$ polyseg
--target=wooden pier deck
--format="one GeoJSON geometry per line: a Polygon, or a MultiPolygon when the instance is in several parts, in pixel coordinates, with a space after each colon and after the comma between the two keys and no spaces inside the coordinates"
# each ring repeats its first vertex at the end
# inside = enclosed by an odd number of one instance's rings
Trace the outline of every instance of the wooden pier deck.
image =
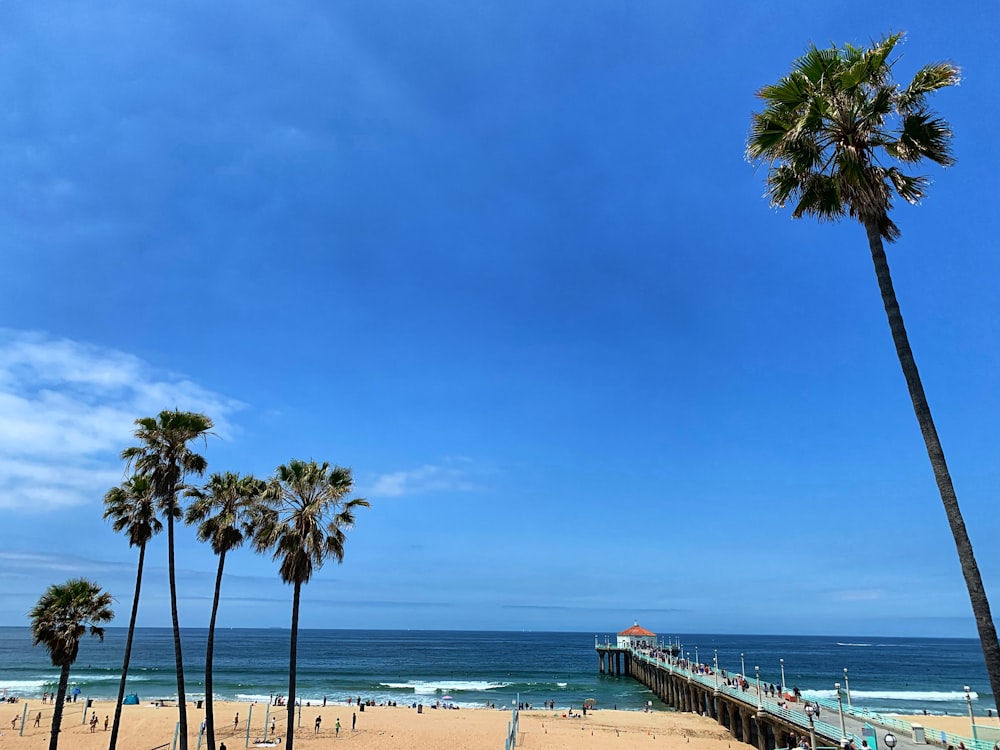
{"type": "Polygon", "coordinates": [[[927,750],[928,744],[944,747],[964,745],[969,750],[994,750],[993,743],[927,731],[922,727],[862,709],[857,706],[849,707],[830,699],[810,701],[820,707],[819,718],[808,716],[803,701],[769,696],[752,676],[746,678],[748,684],[745,689],[727,684],[725,670],[714,670],[706,665],[695,665],[673,656],[612,645],[594,643],[600,662],[601,673],[632,678],[645,685],[666,704],[678,710],[694,712],[711,717],[727,728],[737,740],[750,744],[761,750],[798,747],[801,740],[806,740],[812,749],[845,747],[851,741],[857,750],[892,750],[885,740],[887,734],[897,750],[927,750]]]}

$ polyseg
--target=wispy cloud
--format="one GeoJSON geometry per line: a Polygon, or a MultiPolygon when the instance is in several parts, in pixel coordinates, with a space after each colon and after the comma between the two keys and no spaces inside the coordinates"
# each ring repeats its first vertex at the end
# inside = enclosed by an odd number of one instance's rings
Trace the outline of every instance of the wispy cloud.
{"type": "Polygon", "coordinates": [[[122,478],[119,450],[131,443],[134,419],[171,408],[205,412],[216,420],[216,432],[223,436],[233,430],[227,418],[240,407],[239,402],[208,390],[177,374],[159,371],[133,355],[72,340],[54,338],[42,333],[0,329],[0,468],[0,508],[39,512],[88,502],[122,478]]]}
{"type": "Polygon", "coordinates": [[[368,494],[374,497],[396,497],[434,492],[479,491],[485,488],[475,477],[476,472],[471,462],[465,460],[451,459],[443,465],[426,464],[415,469],[399,471],[378,475],[372,484],[368,494]]]}

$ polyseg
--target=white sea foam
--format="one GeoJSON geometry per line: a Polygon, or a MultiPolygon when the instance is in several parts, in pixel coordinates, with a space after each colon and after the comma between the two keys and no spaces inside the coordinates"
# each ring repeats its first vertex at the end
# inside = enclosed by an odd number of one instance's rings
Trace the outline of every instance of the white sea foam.
{"type": "Polygon", "coordinates": [[[380,683],[380,687],[403,690],[409,689],[418,695],[428,695],[461,691],[486,691],[506,687],[512,683],[500,683],[485,681],[465,681],[461,680],[447,681],[423,681],[415,680],[403,683],[380,683]]]}
{"type": "Polygon", "coordinates": [[[57,681],[47,680],[5,680],[0,677],[0,690],[6,690],[8,694],[16,694],[28,690],[33,691],[37,689],[46,689],[56,684],[57,681]]]}
{"type": "MultiPolygon", "coordinates": [[[[873,700],[892,700],[916,702],[931,702],[964,701],[965,693],[961,691],[895,691],[889,690],[881,691],[851,690],[852,701],[856,703],[873,700]]],[[[802,690],[803,696],[810,698],[836,698],[837,694],[836,690],[802,690]]],[[[979,695],[975,692],[971,692],[972,700],[977,700],[979,695]]]]}
{"type": "Polygon", "coordinates": [[[561,688],[563,688],[567,687],[568,683],[564,682],[557,682],[556,685],[561,688]]]}

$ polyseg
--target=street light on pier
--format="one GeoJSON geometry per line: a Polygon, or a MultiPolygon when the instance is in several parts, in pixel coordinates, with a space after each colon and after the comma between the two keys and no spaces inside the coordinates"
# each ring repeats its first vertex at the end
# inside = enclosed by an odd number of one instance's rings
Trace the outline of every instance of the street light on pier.
{"type": "Polygon", "coordinates": [[[757,687],[758,707],[758,711],[763,711],[763,704],[761,688],[759,666],[755,666],[756,680],[757,687]]]}
{"type": "Polygon", "coordinates": [[[848,678],[848,669],[844,667],[844,676],[845,688],[849,707],[853,708],[848,678]]]}
{"type": "Polygon", "coordinates": [[[844,717],[842,696],[841,689],[841,685],[839,682],[834,684],[837,692],[837,697],[840,722],[842,733],[842,738],[841,740],[842,744],[846,742],[847,737],[846,726],[844,717]]]}
{"type": "Polygon", "coordinates": [[[718,657],[717,650],[715,648],[713,658],[713,668],[715,679],[715,691],[718,692],[719,688],[719,680],[718,657]]]}
{"type": "Polygon", "coordinates": [[[698,651],[698,647],[696,645],[695,648],[695,663],[696,667],[700,663],[698,651]]]}
{"type": "Polygon", "coordinates": [[[891,750],[896,746],[897,742],[897,738],[891,732],[887,732],[884,738],[884,742],[887,747],[891,750]]]}
{"type": "Polygon", "coordinates": [[[974,714],[972,705],[971,690],[970,686],[964,686],[964,690],[967,703],[971,727],[972,738],[974,742],[978,741],[976,730],[976,726],[974,718],[974,714]]]}
{"type": "Polygon", "coordinates": [[[742,652],[740,653],[741,665],[741,675],[745,680],[746,674],[744,659],[744,653],[742,652]]]}
{"type": "Polygon", "coordinates": [[[782,697],[785,693],[785,683],[784,662],[783,657],[779,659],[781,674],[781,689],[782,697]]]}
{"type": "Polygon", "coordinates": [[[806,714],[809,722],[810,736],[810,747],[815,750],[816,746],[816,742],[814,720],[814,716],[816,712],[816,708],[814,704],[810,702],[807,702],[804,708],[806,714]]]}

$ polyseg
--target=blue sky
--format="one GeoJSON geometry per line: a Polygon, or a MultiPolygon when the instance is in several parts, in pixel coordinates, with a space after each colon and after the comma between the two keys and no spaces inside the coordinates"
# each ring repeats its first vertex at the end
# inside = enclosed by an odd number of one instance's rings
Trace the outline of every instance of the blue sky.
{"type": "MultiPolygon", "coordinates": [[[[1000,212],[994,192],[1000,100],[1000,5],[875,2],[830,3],[492,2],[201,3],[172,2],[7,3],[0,7],[0,499],[0,624],[19,625],[47,583],[89,575],[115,594],[125,625],[136,555],[101,519],[102,493],[121,480],[133,419],[173,407],[206,411],[220,433],[204,449],[211,470],[268,473],[291,457],[351,465],[359,493],[372,502],[348,538],[345,563],[324,568],[304,592],[303,627],[618,630],[636,620],[661,633],[698,632],[975,635],[963,579],[889,335],[862,229],[855,224],[819,225],[767,207],[762,176],[742,156],[756,89],[779,78],[810,42],[864,43],[892,30],[908,32],[896,70],[902,80],[926,62],[950,58],[964,68],[962,86],[937,94],[934,105],[954,126],[957,167],[925,169],[935,183],[924,205],[894,211],[904,236],[889,252],[898,295],[989,593],[1000,597],[998,314],[1000,212]]],[[[290,598],[271,561],[244,551],[229,557],[221,626],[287,626],[290,598]]],[[[206,626],[216,560],[183,529],[178,544],[182,626],[206,626]]],[[[151,545],[139,623],[168,625],[164,537],[151,545]]]]}

